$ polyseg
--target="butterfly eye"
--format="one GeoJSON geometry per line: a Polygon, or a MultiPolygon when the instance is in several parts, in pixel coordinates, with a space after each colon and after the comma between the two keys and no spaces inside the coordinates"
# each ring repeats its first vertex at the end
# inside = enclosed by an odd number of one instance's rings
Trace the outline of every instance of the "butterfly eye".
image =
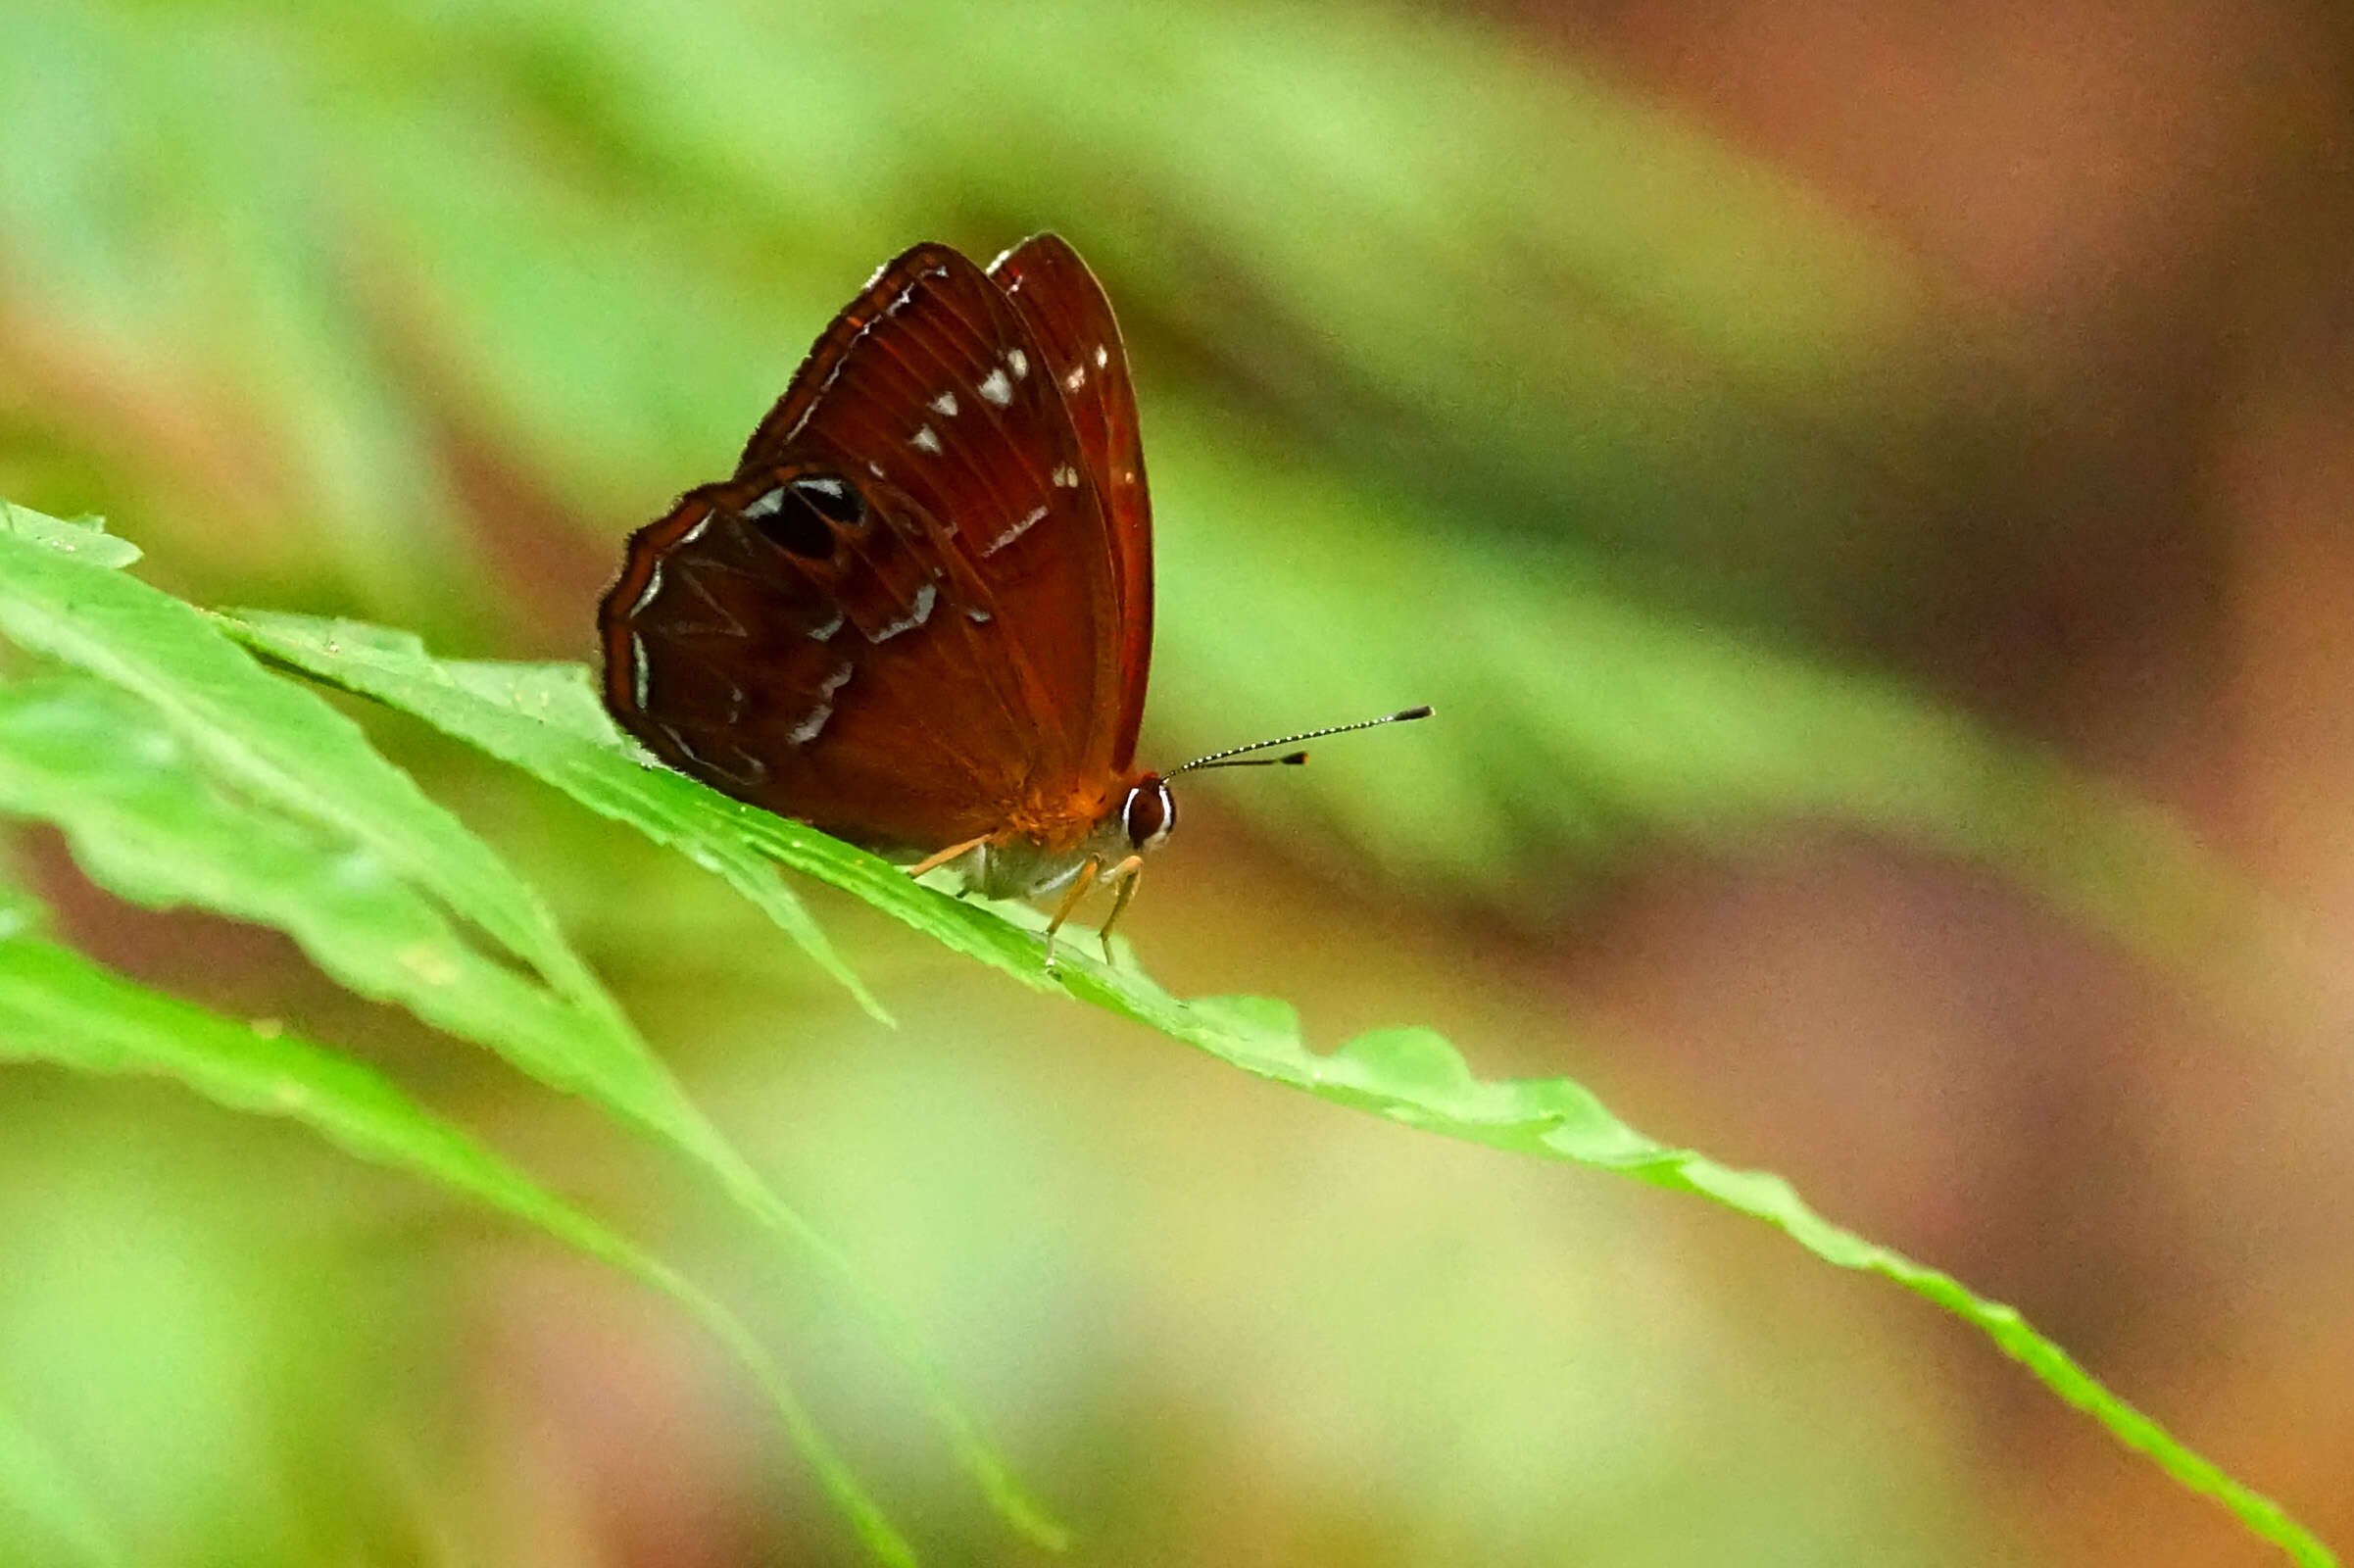
{"type": "Polygon", "coordinates": [[[789,553],[806,559],[822,560],[833,556],[836,542],[831,522],[853,527],[864,520],[864,501],[858,491],[836,477],[803,477],[763,494],[744,508],[742,515],[772,542],[789,553]]]}
{"type": "Polygon", "coordinates": [[[1155,847],[1166,837],[1174,825],[1175,808],[1173,799],[1165,784],[1157,777],[1149,776],[1128,792],[1122,809],[1123,825],[1134,847],[1140,851],[1155,847]]]}

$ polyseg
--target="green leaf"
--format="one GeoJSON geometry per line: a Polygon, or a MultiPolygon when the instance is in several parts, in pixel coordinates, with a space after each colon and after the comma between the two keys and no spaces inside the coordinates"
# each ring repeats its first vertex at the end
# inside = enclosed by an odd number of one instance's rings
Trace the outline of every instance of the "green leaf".
{"type": "Polygon", "coordinates": [[[1305,1048],[1289,1008],[1265,999],[1238,998],[1180,1003],[1123,976],[1090,999],[1186,1041],[1248,1072],[1425,1130],[1491,1147],[1624,1174],[1660,1188],[1703,1197],[1773,1226],[1827,1262],[1889,1279],[1970,1323],[2061,1397],[2091,1415],[2125,1445],[2144,1453],[2186,1489],[2219,1500],[2255,1534],[2281,1546],[2299,1564],[2335,1564],[2336,1558],[2271,1499],[2238,1482],[2100,1383],[2008,1305],[1977,1296],[1955,1279],[1834,1224],[1811,1209],[1780,1176],[1725,1166],[1693,1151],[1659,1144],[1613,1116],[1591,1092],[1569,1079],[1480,1080],[1446,1039],[1427,1029],[1389,1029],[1363,1034],[1325,1056],[1305,1048]]]}
{"type": "Polygon", "coordinates": [[[361,996],[399,1003],[432,1026],[498,1051],[538,1080],[564,1089],[583,1087],[574,1045],[584,1021],[577,1010],[466,943],[437,906],[392,874],[374,854],[214,788],[188,749],[151,706],[86,675],[61,675],[0,685],[0,812],[49,821],[62,828],[76,861],[94,883],[148,907],[194,906],[285,930],[325,972],[361,996]]]}
{"type": "Polygon", "coordinates": [[[396,873],[413,879],[526,961],[560,990],[593,1010],[611,1005],[532,893],[457,821],[373,751],[358,728],[315,696],[259,669],[192,608],[105,565],[98,534],[62,532],[72,526],[0,503],[0,631],[19,645],[100,676],[157,706],[212,770],[249,794],[374,851],[396,873]]]}
{"type": "MultiPolygon", "coordinates": [[[[579,1092],[701,1159],[733,1184],[760,1185],[685,1097],[564,939],[535,894],[456,819],[373,750],[359,727],[311,691],[264,670],[195,609],[84,556],[27,538],[21,528],[0,531],[0,636],[100,678],[146,704],[193,764],[230,790],[364,856],[361,872],[415,883],[455,914],[495,938],[546,979],[570,1027],[558,1041],[527,1031],[502,1034],[493,1042],[520,1068],[567,1092],[579,1092]]],[[[24,508],[0,514],[30,526],[24,508]]]]}
{"type": "MultiPolygon", "coordinates": [[[[40,683],[17,717],[28,751],[14,781],[24,808],[67,825],[94,877],[146,902],[190,902],[281,926],[356,991],[400,1001],[433,1023],[483,1043],[545,1084],[581,1095],[691,1158],[745,1214],[803,1251],[841,1286],[914,1378],[926,1410],[1002,1519],[1032,1542],[1057,1549],[1068,1534],[1023,1487],[949,1390],[947,1377],[910,1324],[860,1277],[846,1255],[769,1187],[695,1106],[568,947],[535,896],[492,852],[369,747],[363,732],[314,692],[262,668],[205,614],[124,574],[87,564],[100,537],[12,507],[0,535],[0,633],[115,686],[138,709],[99,708],[86,690],[40,683]],[[556,985],[552,995],[472,952],[418,890],[497,935],[556,985]],[[184,801],[146,775],[150,765],[216,786],[184,801]],[[242,834],[251,831],[252,863],[239,866],[242,834]]],[[[556,689],[529,674],[462,667],[466,681],[526,706],[556,689]]],[[[800,906],[738,846],[732,861],[773,918],[792,920],[800,906]]],[[[564,729],[530,722],[531,735],[560,743],[564,729]]]]}
{"type": "MultiPolygon", "coordinates": [[[[2216,1498],[2257,1534],[2304,1564],[2333,1563],[2332,1555],[2267,1497],[2234,1480],[2096,1380],[2006,1304],[1980,1298],[1949,1276],[1845,1231],[1813,1212],[1778,1176],[1724,1166],[1691,1151],[1660,1144],[1615,1118],[1589,1091],[1569,1079],[1481,1080],[1446,1039],[1427,1029],[1391,1029],[1362,1035],[1326,1056],[1306,1049],[1289,1005],[1266,998],[1177,1000],[1133,968],[1101,965],[1071,944],[1053,972],[1044,969],[1039,936],[992,912],[913,882],[894,866],[797,823],[750,808],[633,756],[610,739],[599,762],[582,753],[555,783],[597,808],[637,825],[659,822],[664,838],[702,858],[735,840],[863,898],[914,928],[1035,988],[1060,987],[1084,1002],[1146,1025],[1252,1074],[1430,1132],[1530,1155],[1605,1170],[1708,1199],[1769,1224],[1829,1263],[1888,1278],[1975,1326],[2036,1378],[2190,1490],[2216,1498]]],[[[462,737],[502,734],[492,709],[518,692],[545,691],[545,668],[508,686],[473,666],[438,682],[416,663],[431,662],[412,640],[342,622],[273,614],[245,619],[239,634],[267,652],[334,684],[404,707],[420,690],[439,694],[413,711],[462,737]]],[[[594,727],[580,708],[550,698],[550,722],[585,737],[594,727]]]]}
{"type": "Polygon", "coordinates": [[[61,519],[0,501],[0,534],[7,534],[102,567],[119,568],[138,562],[142,553],[130,542],[106,532],[103,519],[88,517],[61,519]]]}
{"type": "Polygon", "coordinates": [[[228,1108],[298,1120],[352,1155],[424,1178],[530,1226],[672,1298],[698,1320],[744,1365],[787,1435],[877,1562],[911,1565],[914,1554],[812,1422],[782,1370],[755,1334],[717,1298],[584,1212],[551,1195],[520,1170],[414,1102],[387,1080],[359,1063],[289,1034],[255,1029],[136,986],[63,949],[24,939],[0,941],[0,1061],[45,1061],[83,1072],[165,1076],[228,1108]]]}

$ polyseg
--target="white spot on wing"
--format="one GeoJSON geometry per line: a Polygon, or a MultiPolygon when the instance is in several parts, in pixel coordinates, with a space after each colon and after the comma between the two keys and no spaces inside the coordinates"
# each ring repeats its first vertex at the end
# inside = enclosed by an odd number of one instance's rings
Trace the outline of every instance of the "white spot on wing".
{"type": "Polygon", "coordinates": [[[953,417],[956,415],[958,407],[954,392],[945,391],[930,402],[930,407],[944,417],[953,417]]]}
{"type": "Polygon", "coordinates": [[[822,642],[828,641],[841,629],[845,619],[844,612],[838,608],[831,618],[823,624],[810,630],[809,634],[812,639],[822,642]]]}
{"type": "Polygon", "coordinates": [[[869,460],[867,466],[872,475],[877,478],[884,478],[884,470],[878,463],[869,460]]]}
{"type": "Polygon", "coordinates": [[[1099,343],[1095,351],[1094,358],[1096,367],[1101,369],[1107,367],[1109,356],[1107,346],[1099,343]]]}
{"type": "Polygon", "coordinates": [[[769,491],[744,507],[741,514],[748,519],[757,519],[776,513],[781,509],[784,492],[780,487],[769,491]]]}
{"type": "Polygon", "coordinates": [[[1013,377],[1018,380],[1026,377],[1029,368],[1026,353],[1016,346],[1006,351],[1005,360],[1013,377]]]}
{"type": "Polygon", "coordinates": [[[708,529],[712,516],[708,513],[687,529],[674,544],[673,549],[694,544],[708,529]]]}
{"type": "Polygon", "coordinates": [[[984,399],[1000,407],[1009,405],[1011,398],[1011,386],[1004,370],[994,368],[978,384],[977,390],[984,399]]]}
{"type": "Polygon", "coordinates": [[[926,581],[919,586],[907,614],[886,623],[867,635],[869,642],[879,643],[924,624],[932,612],[937,597],[937,590],[932,582],[926,581]]]}
{"type": "Polygon", "coordinates": [[[910,439],[910,444],[919,450],[936,455],[943,451],[941,441],[928,423],[919,428],[910,439]]]}
{"type": "Polygon", "coordinates": [[[646,585],[630,608],[629,614],[632,618],[643,614],[659,595],[662,585],[662,569],[659,561],[650,571],[646,585]]]}
{"type": "Polygon", "coordinates": [[[1049,509],[1042,505],[1034,509],[1013,523],[987,545],[982,552],[984,557],[992,556],[1018,538],[1046,516],[1049,509]]]}
{"type": "Polygon", "coordinates": [[[993,617],[987,610],[975,607],[965,609],[965,612],[969,619],[976,624],[988,624],[993,617]]]}
{"type": "Polygon", "coordinates": [[[788,740],[795,745],[807,744],[820,733],[834,711],[833,696],[852,676],[855,666],[846,661],[820,685],[818,702],[807,715],[788,732],[788,740]]]}
{"type": "Polygon", "coordinates": [[[632,679],[632,694],[636,707],[642,710],[650,705],[650,664],[642,640],[633,632],[631,636],[632,679]]]}
{"type": "Polygon", "coordinates": [[[1065,376],[1062,383],[1066,391],[1075,393],[1084,386],[1087,376],[1086,367],[1077,365],[1065,376]]]}
{"type": "Polygon", "coordinates": [[[1058,487],[1069,488],[1076,487],[1079,481],[1077,471],[1069,465],[1060,465],[1054,469],[1051,476],[1054,484],[1058,487]]]}

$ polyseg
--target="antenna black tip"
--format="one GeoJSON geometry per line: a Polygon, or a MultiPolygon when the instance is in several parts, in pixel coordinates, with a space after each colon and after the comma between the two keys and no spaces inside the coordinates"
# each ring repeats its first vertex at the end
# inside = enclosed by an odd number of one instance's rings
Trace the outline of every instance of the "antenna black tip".
{"type": "Polygon", "coordinates": [[[1251,765],[1300,765],[1309,759],[1306,751],[1297,751],[1274,759],[1231,760],[1301,741],[1366,729],[1395,722],[1431,716],[1433,708],[1423,705],[1375,718],[1285,736],[1210,754],[1172,769],[1168,777],[1199,768],[1251,765]]]}

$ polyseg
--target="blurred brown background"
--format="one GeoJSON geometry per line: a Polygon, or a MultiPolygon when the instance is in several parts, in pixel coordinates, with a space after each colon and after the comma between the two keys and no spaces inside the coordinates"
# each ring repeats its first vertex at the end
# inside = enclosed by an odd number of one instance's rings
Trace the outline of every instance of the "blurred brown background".
{"type": "MultiPolygon", "coordinates": [[[[1147,740],[1164,758],[1425,699],[1442,722],[1330,747],[1303,778],[1244,774],[1197,791],[1127,929],[1173,991],[1285,996],[1325,1043],[1383,1022],[1437,1024],[1489,1075],[1570,1073],[1652,1135],[1784,1174],[1824,1212],[2019,1306],[2114,1387],[2331,1541],[2354,1542],[2354,1093],[2349,1093],[2354,488],[2354,29],[2328,6],[1238,6],[647,8],[513,1],[354,14],[191,4],[0,8],[0,495],[62,514],[103,511],[175,592],[410,624],[455,655],[587,659],[592,607],[627,530],[724,466],[808,342],[879,260],[925,236],[980,254],[1053,225],[1104,275],[1131,340],[1159,504],[1162,628],[1147,740]],[[1930,742],[1965,713],[1997,760],[2056,754],[2167,813],[2271,898],[2292,953],[2154,960],[2051,826],[1930,742]]],[[[1103,1564],[2245,1563],[2276,1556],[1921,1301],[1701,1204],[1424,1137],[1269,1088],[1098,1014],[1025,996],[839,899],[813,902],[902,1027],[872,1026],[713,882],[388,715],[377,739],[531,877],[702,1102],[936,1338],[959,1385],[1103,1564]]],[[[703,1564],[850,1560],[845,1537],[693,1331],[620,1283],[307,1142],[150,1089],[11,1069],[0,1108],[0,1400],[125,1518],[142,1561],[703,1564]]],[[[600,1209],[741,1290],[905,1524],[940,1562],[1027,1560],[963,1490],[864,1334],[608,1127],[314,974],[279,937],[109,902],[32,830],[20,858],[81,947],[168,990],[354,1046],[600,1209]]]]}

